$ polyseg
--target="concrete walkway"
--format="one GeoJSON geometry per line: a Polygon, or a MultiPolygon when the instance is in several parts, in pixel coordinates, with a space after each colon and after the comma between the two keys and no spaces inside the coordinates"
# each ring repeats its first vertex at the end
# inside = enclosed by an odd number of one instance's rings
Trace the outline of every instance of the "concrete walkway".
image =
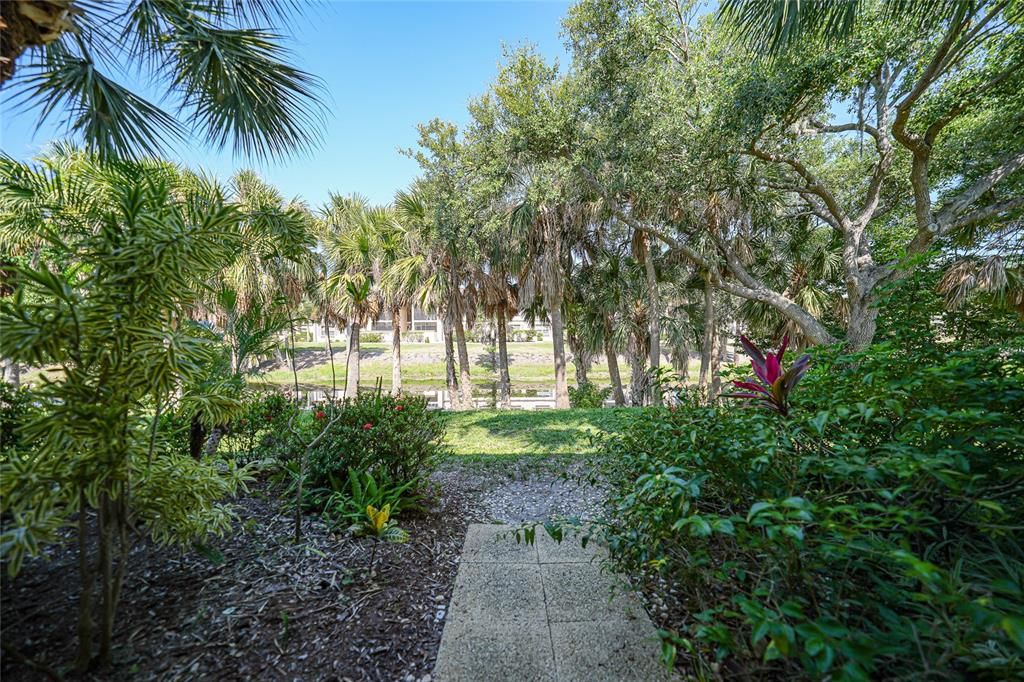
{"type": "Polygon", "coordinates": [[[609,681],[651,681],[672,679],[658,660],[660,648],[654,628],[635,596],[613,589],[614,577],[602,571],[598,554],[590,547],[584,551],[578,539],[568,538],[559,545],[539,527],[535,545],[517,544],[511,534],[501,536],[510,526],[477,524],[469,525],[433,678],[439,682],[506,680],[609,681]]]}

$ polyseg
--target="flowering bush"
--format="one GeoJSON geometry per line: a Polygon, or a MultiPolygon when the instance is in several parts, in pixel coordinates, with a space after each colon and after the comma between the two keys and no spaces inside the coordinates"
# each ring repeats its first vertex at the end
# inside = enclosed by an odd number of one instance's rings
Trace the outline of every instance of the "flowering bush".
{"type": "Polygon", "coordinates": [[[404,395],[398,396],[375,392],[360,394],[356,400],[346,400],[340,407],[322,406],[329,420],[334,418],[336,409],[340,409],[342,414],[326,436],[310,452],[310,487],[334,488],[330,480],[347,482],[349,469],[374,475],[382,474],[397,486],[423,477],[444,452],[444,414],[437,411],[428,411],[426,397],[404,395]]]}

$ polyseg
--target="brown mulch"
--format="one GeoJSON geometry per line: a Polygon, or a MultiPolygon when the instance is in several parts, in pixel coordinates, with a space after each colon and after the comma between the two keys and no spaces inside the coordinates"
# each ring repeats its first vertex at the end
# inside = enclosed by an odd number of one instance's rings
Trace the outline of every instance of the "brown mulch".
{"type": "MultiPolygon", "coordinates": [[[[593,492],[567,486],[560,474],[572,466],[562,457],[544,463],[532,457],[475,465],[449,460],[432,477],[429,509],[396,519],[411,534],[408,544],[378,546],[373,574],[367,571],[373,540],[333,532],[315,515],[305,517],[303,543],[292,544],[293,515],[270,486],[255,486],[252,493],[235,501],[239,518],[233,534],[210,543],[208,552],[183,552],[142,541],[133,549],[119,612],[112,669],[87,676],[91,680],[388,680],[429,682],[434,665],[467,525],[471,522],[540,520],[554,514],[586,513],[594,504],[593,492]]],[[[25,563],[16,579],[1,578],[0,632],[5,650],[0,666],[3,682],[47,678],[16,659],[22,655],[67,674],[74,657],[78,590],[75,546],[70,544],[50,547],[45,556],[25,563]]]]}
{"type": "MultiPolygon", "coordinates": [[[[96,680],[158,679],[361,680],[430,680],[467,523],[474,517],[474,491],[463,491],[456,480],[436,489],[431,510],[397,519],[411,533],[408,544],[379,546],[372,573],[368,567],[373,540],[334,533],[314,515],[305,518],[303,543],[292,544],[293,516],[264,486],[236,502],[239,519],[235,534],[211,543],[209,552],[183,552],[141,541],[132,552],[118,617],[114,668],[87,677],[96,680]]],[[[14,659],[24,656],[66,673],[74,657],[78,591],[74,546],[52,547],[46,559],[28,562],[15,580],[3,579],[0,624],[5,649],[0,674],[5,681],[47,679],[44,675],[14,659]]]]}

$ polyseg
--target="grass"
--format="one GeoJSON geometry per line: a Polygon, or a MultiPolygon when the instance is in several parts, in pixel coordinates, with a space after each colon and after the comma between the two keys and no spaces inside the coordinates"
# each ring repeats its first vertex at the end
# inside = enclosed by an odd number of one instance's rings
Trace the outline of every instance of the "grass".
{"type": "MultiPolygon", "coordinates": [[[[546,342],[508,343],[510,362],[510,377],[514,388],[554,384],[554,374],[551,342],[546,342]]],[[[442,387],[446,384],[445,373],[444,348],[442,344],[411,343],[403,345],[403,384],[442,387]]],[[[381,378],[385,389],[390,387],[392,371],[390,343],[362,343],[360,365],[361,385],[373,385],[377,377],[381,378]]],[[[471,364],[471,375],[474,385],[488,385],[496,381],[496,373],[486,365],[487,355],[482,344],[470,343],[468,347],[471,364]]],[[[329,361],[303,368],[300,354],[298,377],[299,383],[308,386],[331,386],[331,370],[329,361]]],[[[600,385],[611,385],[606,363],[600,357],[589,372],[589,380],[600,385]]],[[[294,381],[292,373],[288,368],[280,368],[266,373],[262,378],[272,384],[287,386],[294,381]]],[[[337,383],[343,386],[345,374],[345,351],[335,348],[335,370],[337,383]]],[[[620,372],[624,383],[628,383],[630,377],[628,363],[620,362],[620,372]]],[[[324,344],[300,344],[298,350],[324,349],[324,344]]],[[[567,377],[570,382],[575,382],[575,367],[568,362],[567,377]]]]}
{"type": "Polygon", "coordinates": [[[596,409],[540,410],[479,410],[449,413],[446,439],[456,457],[480,457],[538,455],[592,455],[600,451],[594,437],[616,431],[624,425],[634,408],[600,408],[596,409]]]}

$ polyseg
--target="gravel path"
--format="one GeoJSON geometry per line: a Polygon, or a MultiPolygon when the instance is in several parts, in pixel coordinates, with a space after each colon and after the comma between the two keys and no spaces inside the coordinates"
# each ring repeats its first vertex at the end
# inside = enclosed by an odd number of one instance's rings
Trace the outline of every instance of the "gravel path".
{"type": "Polygon", "coordinates": [[[584,464],[578,461],[554,460],[542,461],[532,457],[526,457],[473,466],[457,462],[446,463],[432,478],[444,487],[455,487],[474,494],[477,508],[482,516],[473,521],[515,524],[530,521],[543,521],[558,517],[595,518],[600,512],[604,494],[600,488],[575,482],[584,464]]]}

